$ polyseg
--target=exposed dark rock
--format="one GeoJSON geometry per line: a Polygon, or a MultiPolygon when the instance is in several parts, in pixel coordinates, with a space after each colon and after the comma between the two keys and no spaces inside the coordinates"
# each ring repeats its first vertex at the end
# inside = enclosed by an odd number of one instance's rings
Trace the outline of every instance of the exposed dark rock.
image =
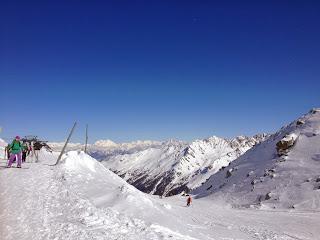
{"type": "Polygon", "coordinates": [[[270,176],[269,177],[273,178],[275,176],[274,172],[275,174],[275,169],[266,169],[264,175],[264,177],[270,176]]]}
{"type": "Polygon", "coordinates": [[[225,169],[227,167],[224,166],[220,168],[219,171],[221,171],[225,169]]]}
{"type": "Polygon", "coordinates": [[[320,109],[314,108],[310,110],[310,113],[315,114],[318,112],[320,112],[320,109]]]}
{"type": "Polygon", "coordinates": [[[299,121],[298,119],[296,124],[299,125],[297,126],[305,124],[305,121],[299,119],[299,121]]]}
{"type": "Polygon", "coordinates": [[[270,192],[265,195],[265,200],[267,200],[271,199],[271,193],[270,192]]]}
{"type": "Polygon", "coordinates": [[[229,169],[226,173],[226,178],[228,178],[232,176],[232,169],[229,169]]]}
{"type": "Polygon", "coordinates": [[[282,156],[287,154],[292,146],[294,146],[295,142],[296,142],[297,136],[294,134],[289,134],[291,135],[287,135],[278,142],[276,143],[276,147],[278,154],[278,156],[282,156]]]}

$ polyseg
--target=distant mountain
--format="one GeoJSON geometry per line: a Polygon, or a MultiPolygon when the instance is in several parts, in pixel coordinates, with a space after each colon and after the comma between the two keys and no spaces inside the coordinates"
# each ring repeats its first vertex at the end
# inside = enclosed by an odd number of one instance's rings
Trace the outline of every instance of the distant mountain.
{"type": "Polygon", "coordinates": [[[268,136],[264,134],[251,137],[246,137],[242,136],[229,140],[217,137],[213,137],[203,140],[197,140],[191,143],[174,140],[163,142],[138,142],[130,147],[126,144],[119,147],[110,148],[103,150],[98,148],[96,144],[90,147],[90,155],[100,160],[105,166],[113,171],[139,189],[145,192],[158,195],[174,195],[186,191],[186,192],[199,186],[208,178],[222,167],[226,166],[255,145],[265,140],[268,136]]]}
{"type": "MultiPolygon", "coordinates": [[[[48,142],[48,144],[54,152],[55,151],[61,151],[65,143],[66,142],[48,142]]],[[[80,143],[70,143],[67,145],[67,149],[68,151],[75,150],[82,150],[84,149],[84,145],[80,143]]]]}
{"type": "Polygon", "coordinates": [[[209,196],[215,199],[222,199],[236,206],[243,206],[281,208],[293,208],[320,209],[320,109],[312,109],[309,113],[294,121],[290,124],[282,128],[276,133],[272,135],[265,141],[251,149],[234,161],[227,167],[215,174],[204,184],[192,192],[200,197],[211,195],[209,196]]]}
{"type": "Polygon", "coordinates": [[[157,141],[152,141],[148,140],[144,141],[139,141],[141,140],[125,143],[116,143],[110,140],[98,140],[100,141],[96,141],[92,146],[94,147],[109,148],[115,148],[127,150],[138,148],[140,149],[144,147],[148,147],[161,144],[161,142],[157,141]]]}

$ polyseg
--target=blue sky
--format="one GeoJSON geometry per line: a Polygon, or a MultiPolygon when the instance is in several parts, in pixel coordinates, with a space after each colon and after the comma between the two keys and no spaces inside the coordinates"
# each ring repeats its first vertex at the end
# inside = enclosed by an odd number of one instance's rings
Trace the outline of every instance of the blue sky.
{"type": "Polygon", "coordinates": [[[320,4],[316,1],[240,1],[159,1],[6,1],[1,1],[0,14],[0,78],[1,85],[0,102],[1,108],[0,121],[3,131],[0,137],[10,138],[16,135],[35,134],[45,139],[57,141],[63,140],[75,120],[79,123],[73,141],[83,141],[85,123],[89,124],[91,142],[100,139],[111,139],[119,142],[140,139],[162,140],[172,138],[190,140],[216,135],[224,137],[239,135],[252,135],[259,132],[272,132],[303,114],[313,107],[319,106],[320,76],[320,4]]]}

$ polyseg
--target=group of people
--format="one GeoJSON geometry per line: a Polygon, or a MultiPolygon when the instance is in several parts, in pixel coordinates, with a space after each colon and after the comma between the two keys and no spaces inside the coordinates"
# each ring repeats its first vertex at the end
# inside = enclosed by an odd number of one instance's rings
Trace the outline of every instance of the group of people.
{"type": "Polygon", "coordinates": [[[32,149],[30,145],[29,145],[25,142],[21,142],[21,140],[19,136],[16,136],[12,143],[7,145],[6,150],[8,161],[7,167],[10,168],[15,161],[17,161],[17,168],[21,168],[22,162],[26,162],[26,158],[30,153],[32,149]]]}

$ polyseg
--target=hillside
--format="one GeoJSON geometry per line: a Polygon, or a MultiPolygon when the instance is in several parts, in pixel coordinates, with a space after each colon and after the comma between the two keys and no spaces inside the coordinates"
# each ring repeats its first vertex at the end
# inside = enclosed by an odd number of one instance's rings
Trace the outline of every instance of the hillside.
{"type": "Polygon", "coordinates": [[[313,109],[307,114],[280,129],[278,132],[272,135],[265,141],[248,151],[227,167],[211,177],[205,184],[193,192],[200,197],[211,195],[209,196],[213,199],[226,201],[235,206],[244,206],[276,208],[287,208],[310,209],[319,210],[320,208],[320,109],[313,109]]]}
{"type": "Polygon", "coordinates": [[[99,157],[103,165],[110,169],[139,189],[145,192],[157,195],[174,195],[184,191],[188,192],[189,190],[201,185],[205,180],[220,169],[221,167],[226,166],[232,161],[240,156],[255,145],[266,139],[268,135],[263,134],[252,137],[246,137],[240,136],[236,138],[229,140],[217,137],[212,137],[202,140],[197,140],[189,144],[189,143],[173,140],[154,145],[141,150],[136,149],[132,152],[122,152],[117,151],[112,154],[108,153],[104,155],[103,152],[90,152],[90,155],[99,157]]]}
{"type": "Polygon", "coordinates": [[[44,240],[48,239],[71,240],[127,239],[132,240],[209,240],[240,239],[253,240],[282,239],[286,240],[307,239],[316,240],[320,233],[317,223],[320,218],[319,213],[301,212],[290,212],[262,211],[254,209],[239,210],[230,208],[224,203],[219,204],[215,203],[209,198],[195,199],[189,209],[185,206],[186,197],[176,196],[168,198],[161,198],[143,193],[127,183],[121,178],[102,166],[99,162],[82,152],[72,151],[65,154],[59,165],[53,167],[59,152],[49,153],[41,150],[37,164],[32,157],[28,157],[21,169],[14,168],[6,169],[4,160],[0,160],[0,239],[7,240],[44,240]]]}

